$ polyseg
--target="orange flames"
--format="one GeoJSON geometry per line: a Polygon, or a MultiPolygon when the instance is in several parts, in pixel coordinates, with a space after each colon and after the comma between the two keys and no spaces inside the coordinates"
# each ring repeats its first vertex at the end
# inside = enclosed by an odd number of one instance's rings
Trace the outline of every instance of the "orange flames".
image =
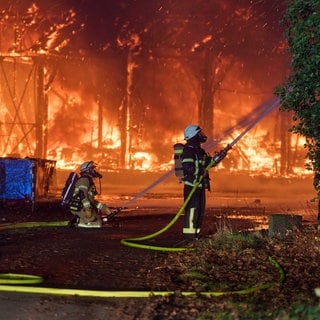
{"type": "MultiPolygon", "coordinates": [[[[49,68],[45,70],[46,93],[48,98],[48,120],[45,124],[48,133],[47,140],[47,159],[56,160],[58,168],[74,170],[84,161],[93,160],[106,170],[115,170],[119,168],[123,130],[121,126],[125,125],[127,169],[150,171],[165,171],[173,168],[173,144],[183,141],[183,128],[197,120],[199,96],[199,83],[181,61],[169,58],[164,62],[150,54],[147,60],[155,63],[145,74],[149,76],[140,86],[148,87],[149,92],[144,97],[135,86],[135,71],[141,67],[135,59],[142,41],[137,33],[132,33],[123,38],[117,37],[117,46],[127,49],[126,74],[127,88],[122,91],[117,87],[110,87],[119,80],[115,75],[121,73],[116,65],[105,71],[101,71],[99,64],[95,65],[85,57],[76,67],[68,65],[69,61],[63,61],[65,70],[73,80],[66,80],[63,75],[57,76],[49,68]],[[116,92],[112,95],[125,95],[130,108],[124,121],[120,123],[119,119],[123,101],[117,98],[101,100],[98,95],[99,90],[116,92]],[[112,73],[108,82],[101,83],[101,73],[112,73]],[[151,78],[157,85],[153,87],[148,82],[151,78]],[[83,69],[82,62],[87,63],[85,73],[83,69]]],[[[227,157],[215,170],[245,171],[251,174],[278,175],[298,175],[307,174],[304,168],[304,152],[302,139],[291,136],[288,147],[296,157],[291,163],[291,172],[281,172],[280,164],[281,156],[281,144],[277,127],[279,118],[274,111],[240,140],[227,157]]],[[[18,21],[10,21],[10,15],[4,16],[0,22],[1,32],[6,35],[14,24],[19,35],[12,48],[13,41],[6,36],[2,39],[0,50],[7,56],[19,56],[19,62],[26,58],[32,65],[32,57],[39,55],[43,56],[60,53],[67,45],[71,36],[78,32],[84,25],[76,25],[76,13],[72,10],[67,10],[59,19],[55,18],[42,35],[39,32],[39,24],[43,21],[50,22],[50,13],[44,21],[36,5],[32,5],[23,18],[24,24],[19,30],[18,21]]],[[[34,134],[30,137],[26,137],[37,115],[35,110],[31,110],[30,106],[36,104],[38,97],[31,99],[31,93],[36,89],[34,84],[29,90],[28,102],[18,103],[23,97],[28,72],[21,67],[18,80],[17,71],[12,71],[7,85],[5,75],[0,75],[0,84],[6,84],[10,90],[6,93],[0,88],[0,104],[2,112],[0,116],[1,132],[2,137],[0,142],[1,156],[31,156],[36,147],[36,138],[34,134]],[[14,106],[10,105],[8,96],[13,94],[14,106]],[[17,82],[17,88],[12,88],[17,82]]],[[[217,148],[209,152],[218,151],[229,143],[242,132],[236,130],[231,137],[220,137],[219,133],[231,126],[262,101],[269,98],[270,93],[261,93],[261,84],[251,81],[244,75],[243,64],[234,63],[233,69],[223,80],[223,88],[215,92],[214,111],[214,138],[219,138],[217,148]]],[[[191,48],[192,53],[214,40],[214,35],[208,34],[197,40],[191,48]]],[[[236,11],[245,21],[250,18],[250,11],[236,11]]],[[[17,62],[12,60],[8,70],[17,62]]]]}
{"type": "MultiPolygon", "coordinates": [[[[107,114],[103,114],[102,127],[99,128],[98,110],[99,106],[96,100],[84,97],[82,93],[75,90],[60,90],[59,96],[54,94],[49,94],[48,133],[48,142],[47,159],[57,161],[57,167],[74,171],[82,162],[92,159],[106,170],[118,170],[119,156],[121,144],[119,127],[116,119],[107,114]],[[98,140],[99,130],[102,130],[102,143],[100,147],[98,140]]],[[[245,135],[229,153],[227,158],[214,170],[245,171],[253,175],[259,174],[270,175],[280,175],[280,141],[275,131],[277,112],[275,111],[245,135]]],[[[139,145],[132,146],[129,156],[131,169],[147,171],[163,171],[170,170],[173,166],[173,143],[183,142],[183,126],[171,132],[163,132],[161,139],[164,151],[160,159],[158,149],[153,149],[151,140],[143,139],[139,140],[139,145]]],[[[237,123],[239,118],[249,112],[251,107],[255,106],[254,99],[239,101],[222,97],[220,101],[220,106],[215,109],[216,136],[226,128],[237,123]],[[237,115],[234,110],[239,110],[237,115]]],[[[18,130],[12,134],[7,148],[7,152],[2,154],[3,157],[18,154],[22,157],[31,156],[21,141],[21,131],[18,130]]],[[[304,175],[309,173],[304,169],[304,159],[303,138],[293,137],[290,148],[299,152],[300,162],[292,164],[292,175],[304,175]]],[[[214,150],[210,150],[211,154],[224,147],[239,135],[242,131],[236,131],[229,137],[223,137],[214,150]]],[[[14,117],[14,113],[3,105],[4,112],[1,116],[1,124],[14,117]]],[[[18,114],[22,121],[27,121],[29,116],[25,108],[18,114]]],[[[2,133],[4,137],[9,134],[9,127],[3,127],[2,133]]],[[[5,143],[9,141],[1,138],[1,149],[4,150],[5,143]]],[[[29,142],[31,148],[35,148],[35,140],[29,142]]]]}

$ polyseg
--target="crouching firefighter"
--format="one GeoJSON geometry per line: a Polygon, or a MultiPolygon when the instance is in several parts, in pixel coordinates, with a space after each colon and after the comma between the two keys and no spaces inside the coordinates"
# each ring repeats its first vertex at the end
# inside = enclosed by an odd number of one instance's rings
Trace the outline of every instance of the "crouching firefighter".
{"type": "Polygon", "coordinates": [[[183,176],[182,180],[184,184],[184,202],[190,197],[185,209],[184,223],[183,230],[183,234],[184,238],[198,238],[200,234],[206,206],[206,189],[210,191],[210,179],[208,171],[209,168],[215,166],[224,158],[231,147],[229,146],[217,153],[212,157],[200,146],[207,141],[207,137],[198,125],[190,125],[184,129],[184,139],[186,143],[183,148],[181,155],[181,160],[183,172],[183,176]],[[197,186],[191,197],[189,196],[196,184],[197,186]]]}
{"type": "Polygon", "coordinates": [[[102,179],[102,175],[95,170],[96,164],[92,161],[88,161],[83,163],[80,167],[80,175],[76,182],[72,198],[69,207],[71,211],[74,216],[74,218],[70,223],[71,226],[94,228],[94,227],[98,228],[102,226],[102,219],[100,215],[108,214],[112,213],[108,206],[94,199],[98,193],[93,179],[96,178],[102,179]]]}

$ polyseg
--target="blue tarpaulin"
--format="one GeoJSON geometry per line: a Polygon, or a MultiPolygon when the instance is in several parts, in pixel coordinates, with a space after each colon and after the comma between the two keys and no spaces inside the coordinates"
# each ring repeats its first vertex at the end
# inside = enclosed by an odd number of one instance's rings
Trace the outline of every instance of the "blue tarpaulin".
{"type": "Polygon", "coordinates": [[[38,198],[47,194],[54,170],[55,170],[55,161],[31,158],[19,159],[21,158],[0,158],[0,200],[25,200],[34,202],[36,197],[38,198]]]}
{"type": "Polygon", "coordinates": [[[0,195],[1,199],[12,200],[34,200],[33,175],[32,170],[33,164],[31,160],[27,159],[15,159],[5,158],[0,160],[0,195]]]}

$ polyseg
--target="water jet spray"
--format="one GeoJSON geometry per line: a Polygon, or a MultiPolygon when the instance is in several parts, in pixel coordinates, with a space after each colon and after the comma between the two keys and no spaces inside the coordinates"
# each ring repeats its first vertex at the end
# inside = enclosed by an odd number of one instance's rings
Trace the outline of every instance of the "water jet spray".
{"type": "MultiPolygon", "coordinates": [[[[242,118],[240,120],[236,125],[231,127],[224,131],[218,139],[212,140],[205,144],[205,148],[210,151],[220,142],[227,136],[229,136],[236,130],[245,128],[234,140],[230,142],[224,150],[226,152],[232,148],[241,138],[259,122],[267,115],[277,106],[279,105],[280,99],[276,97],[273,97],[267,101],[266,101],[259,105],[248,114],[242,118]]],[[[140,198],[145,194],[156,186],[161,183],[174,174],[174,169],[171,169],[144,189],[131,199],[126,202],[122,207],[127,207],[140,198]]],[[[212,167],[210,166],[208,169],[212,167]]]]}

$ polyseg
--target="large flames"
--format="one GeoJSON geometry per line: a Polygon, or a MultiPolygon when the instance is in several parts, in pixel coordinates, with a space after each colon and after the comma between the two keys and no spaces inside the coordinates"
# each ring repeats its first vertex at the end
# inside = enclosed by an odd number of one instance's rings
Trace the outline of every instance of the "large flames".
{"type": "MultiPolygon", "coordinates": [[[[131,33],[130,37],[117,38],[118,45],[128,51],[126,70],[127,86],[122,92],[116,85],[120,71],[110,61],[106,73],[110,72],[111,76],[106,81],[101,74],[106,65],[86,57],[69,66],[70,56],[65,60],[59,58],[59,65],[63,64],[64,73],[56,76],[54,64],[44,69],[44,89],[48,102],[48,113],[44,128],[47,133],[46,148],[46,158],[57,161],[57,168],[76,169],[82,162],[92,159],[106,170],[119,170],[123,135],[127,135],[126,156],[126,169],[149,171],[165,171],[173,168],[173,144],[183,141],[183,130],[186,125],[197,122],[198,97],[196,91],[197,84],[181,61],[169,58],[164,62],[150,53],[148,63],[155,63],[146,74],[159,85],[152,88],[147,78],[143,86],[150,90],[143,96],[135,85],[136,78],[135,71],[142,67],[135,60],[141,40],[137,34],[131,33]],[[126,115],[127,119],[119,120],[124,98],[101,98],[98,90],[114,92],[110,96],[124,94],[130,109],[126,115]],[[71,78],[66,80],[66,74],[71,78]]],[[[28,130],[34,130],[32,121],[37,115],[37,110],[30,110],[39,98],[31,98],[31,92],[37,88],[35,84],[31,87],[28,98],[23,101],[27,71],[22,68],[10,69],[18,62],[7,58],[19,56],[19,62],[28,57],[30,66],[35,60],[31,60],[38,55],[44,56],[58,54],[67,47],[71,37],[85,27],[84,23],[76,23],[76,12],[68,8],[58,19],[53,14],[45,20],[40,14],[39,7],[33,3],[23,17],[23,27],[19,29],[20,16],[4,14],[0,21],[2,34],[1,49],[3,57],[2,64],[7,59],[10,66],[8,70],[4,70],[0,79],[3,88],[9,88],[8,92],[0,88],[0,96],[1,115],[2,137],[0,143],[2,157],[11,156],[32,157],[36,146],[35,136],[27,137],[28,130]],[[14,24],[17,38],[12,47],[12,40],[2,35],[8,31],[14,24]],[[39,34],[39,23],[47,24],[44,34],[39,34]],[[10,70],[11,77],[6,78],[5,71],[10,70]],[[47,22],[51,20],[55,22],[50,26],[47,22]],[[10,97],[14,104],[10,106],[10,97]],[[21,79],[17,82],[18,73],[21,79]],[[29,29],[29,36],[25,35],[29,29]]],[[[278,175],[300,175],[307,174],[304,167],[304,158],[303,139],[289,135],[287,148],[293,156],[288,162],[288,168],[281,168],[281,141],[279,131],[279,117],[276,109],[250,131],[236,144],[216,170],[245,171],[251,174],[278,175]]],[[[219,151],[241,133],[239,129],[227,137],[219,137],[220,132],[231,126],[263,100],[269,98],[270,94],[251,94],[261,91],[260,85],[243,76],[243,64],[232,63],[232,72],[223,79],[224,88],[232,88],[232,92],[223,88],[215,95],[214,118],[214,135],[219,136],[216,146],[209,152],[219,151]],[[241,91],[248,91],[247,95],[241,91]]],[[[206,34],[192,44],[190,51],[194,53],[212,42],[214,37],[210,34],[206,34]]]]}

